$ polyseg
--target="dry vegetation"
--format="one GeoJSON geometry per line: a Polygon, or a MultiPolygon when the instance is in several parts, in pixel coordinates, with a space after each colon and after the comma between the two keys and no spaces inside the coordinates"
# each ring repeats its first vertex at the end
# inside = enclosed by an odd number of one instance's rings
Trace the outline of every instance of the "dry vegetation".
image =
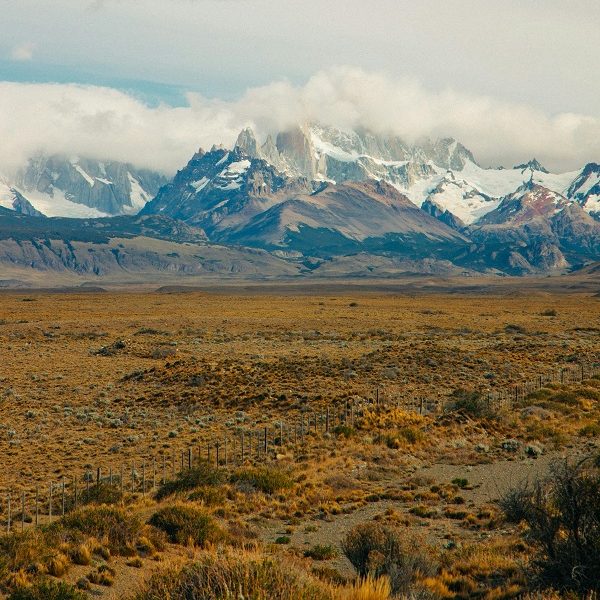
{"type": "Polygon", "coordinates": [[[600,301],[588,295],[483,296],[410,296],[366,294],[326,296],[104,293],[106,294],[1,295],[0,444],[4,467],[0,473],[0,526],[7,528],[7,500],[10,493],[13,533],[0,538],[0,585],[10,598],[75,598],[91,593],[106,598],[283,598],[373,600],[405,596],[424,598],[509,598],[534,592],[535,542],[527,534],[528,524],[508,522],[496,500],[523,479],[544,475],[555,459],[595,454],[600,428],[600,379],[590,377],[581,382],[549,383],[503,411],[490,411],[477,392],[506,388],[552,370],[599,361],[600,301]],[[338,419],[325,434],[322,417],[327,407],[343,407],[357,406],[353,421],[338,419]],[[295,424],[311,415],[303,437],[286,430],[281,444],[279,422],[295,424]],[[257,454],[258,436],[268,426],[270,434],[267,456],[257,454]],[[254,444],[241,463],[240,433],[254,444]],[[48,484],[55,482],[52,522],[48,517],[48,484]],[[36,487],[41,527],[33,528],[36,487]],[[215,467],[214,442],[221,443],[221,467],[215,467]],[[65,517],[61,518],[63,476],[66,482],[65,517]],[[204,463],[207,444],[212,444],[211,464],[204,463]],[[193,469],[187,469],[187,449],[192,448],[193,469]],[[222,452],[225,438],[229,440],[227,466],[222,452]],[[78,485],[78,503],[75,507],[73,481],[78,485]],[[60,590],[59,580],[76,586],[60,590]],[[385,405],[369,404],[378,395],[385,405]]]}

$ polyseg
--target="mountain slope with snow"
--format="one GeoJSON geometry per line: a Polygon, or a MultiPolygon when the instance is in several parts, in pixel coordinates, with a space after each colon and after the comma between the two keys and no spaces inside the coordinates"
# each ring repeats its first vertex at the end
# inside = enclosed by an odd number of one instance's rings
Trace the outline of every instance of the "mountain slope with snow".
{"type": "MultiPolygon", "coordinates": [[[[37,211],[48,217],[58,216],[80,218],[89,218],[128,214],[137,214],[167,181],[165,177],[150,171],[137,169],[131,165],[115,162],[104,162],[82,158],[69,158],[57,155],[50,156],[40,155],[29,160],[27,166],[16,175],[13,181],[4,178],[3,188],[13,189],[37,211]]],[[[13,209],[6,200],[7,192],[3,192],[5,199],[3,206],[13,209]]]]}

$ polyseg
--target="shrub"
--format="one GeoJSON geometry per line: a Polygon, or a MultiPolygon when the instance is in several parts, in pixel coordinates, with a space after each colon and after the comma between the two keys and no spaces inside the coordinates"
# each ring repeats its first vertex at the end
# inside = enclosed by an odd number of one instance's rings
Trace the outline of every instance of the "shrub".
{"type": "Polygon", "coordinates": [[[361,577],[381,577],[387,575],[390,579],[393,594],[410,594],[420,579],[434,575],[438,569],[431,557],[423,552],[422,545],[414,539],[404,537],[399,530],[379,523],[367,523],[358,524],[347,534],[342,543],[342,550],[361,577]]]}
{"type": "Polygon", "coordinates": [[[121,554],[130,554],[142,530],[142,523],[136,516],[121,508],[108,506],[89,506],[64,516],[63,523],[64,527],[77,530],[88,536],[101,540],[105,540],[111,551],[121,554]]]}
{"type": "Polygon", "coordinates": [[[291,542],[291,538],[288,536],[280,536],[275,539],[275,543],[278,544],[283,545],[288,544],[291,542]]]}
{"type": "Polygon", "coordinates": [[[557,311],[554,309],[546,309],[539,314],[542,316],[553,317],[557,316],[557,311]]]}
{"type": "Polygon", "coordinates": [[[85,489],[78,494],[78,500],[81,505],[90,504],[117,504],[121,502],[123,498],[123,494],[118,486],[102,482],[103,483],[91,485],[89,489],[85,489]]]}
{"type": "Polygon", "coordinates": [[[199,546],[204,546],[207,541],[215,541],[219,536],[219,530],[211,517],[202,511],[190,506],[180,505],[176,505],[163,508],[153,514],[149,521],[149,523],[160,530],[164,531],[172,543],[186,544],[191,542],[199,546]]]}
{"type": "Polygon", "coordinates": [[[165,598],[196,598],[204,600],[219,600],[243,598],[250,600],[334,600],[333,591],[329,585],[300,570],[293,564],[284,563],[273,557],[267,557],[253,553],[212,553],[206,552],[200,556],[198,560],[182,568],[170,568],[152,576],[145,590],[135,596],[133,600],[161,600],[165,598]]]}
{"type": "Polygon", "coordinates": [[[579,435],[583,437],[595,437],[600,436],[600,423],[592,423],[582,427],[579,431],[579,435]]]}
{"type": "Polygon", "coordinates": [[[224,473],[219,469],[210,465],[206,462],[202,461],[190,469],[186,469],[179,473],[175,479],[168,481],[161,485],[155,496],[159,500],[181,491],[188,491],[199,487],[210,486],[216,486],[224,481],[224,473]]]}
{"type": "Polygon", "coordinates": [[[450,405],[453,410],[460,411],[477,418],[488,418],[494,416],[489,404],[486,399],[482,396],[480,392],[461,389],[456,389],[451,395],[451,403],[450,405]]]}
{"type": "Polygon", "coordinates": [[[575,464],[566,462],[553,465],[551,476],[510,491],[500,502],[507,518],[514,521],[525,521],[529,528],[526,534],[537,550],[532,563],[535,569],[539,586],[564,590],[572,590],[583,593],[600,590],[600,470],[590,457],[575,464]]]}
{"type": "Polygon", "coordinates": [[[250,484],[254,488],[267,494],[272,494],[282,489],[289,488],[294,484],[289,474],[280,469],[265,467],[252,468],[240,470],[232,475],[232,481],[250,484]]]}
{"type": "Polygon", "coordinates": [[[19,589],[10,594],[7,600],[86,600],[87,596],[74,587],[63,582],[59,582],[50,580],[42,580],[35,583],[33,586],[19,589]]]}
{"type": "Polygon", "coordinates": [[[330,545],[316,545],[309,549],[304,552],[305,557],[311,558],[314,560],[329,560],[336,557],[338,554],[337,550],[334,546],[330,545]]]}

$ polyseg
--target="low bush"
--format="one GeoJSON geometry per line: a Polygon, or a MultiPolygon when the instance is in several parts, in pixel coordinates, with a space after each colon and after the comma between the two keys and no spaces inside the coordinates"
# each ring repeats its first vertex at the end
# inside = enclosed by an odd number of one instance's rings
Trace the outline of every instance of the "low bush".
{"type": "Polygon", "coordinates": [[[309,549],[304,552],[305,557],[311,558],[314,560],[329,560],[336,557],[338,553],[337,549],[331,545],[316,545],[309,549]]]}
{"type": "Polygon", "coordinates": [[[280,490],[292,487],[293,483],[292,479],[288,473],[278,468],[264,467],[257,467],[244,469],[238,471],[232,475],[232,481],[238,483],[244,483],[248,484],[257,490],[267,494],[272,494],[280,490]]]}
{"type": "Polygon", "coordinates": [[[179,492],[193,490],[198,487],[215,486],[224,481],[224,475],[223,471],[203,461],[189,469],[186,469],[179,473],[174,480],[167,481],[161,485],[156,494],[156,498],[159,500],[179,492]]]}
{"type": "Polygon", "coordinates": [[[467,415],[478,418],[490,418],[494,416],[493,412],[486,398],[484,398],[480,392],[471,390],[457,389],[451,394],[450,401],[450,406],[452,410],[464,412],[467,415]]]}
{"type": "Polygon", "coordinates": [[[105,542],[112,552],[119,554],[131,554],[142,531],[143,525],[139,518],[122,508],[107,506],[89,506],[64,516],[62,523],[65,528],[76,530],[86,535],[105,542]]]}
{"type": "MultiPolygon", "coordinates": [[[[103,482],[102,483],[92,485],[89,489],[85,489],[78,494],[78,501],[80,505],[93,504],[106,504],[108,505],[117,504],[121,502],[123,498],[123,494],[118,486],[103,482]]],[[[73,508],[73,506],[68,508],[73,508]]]]}
{"type": "Polygon", "coordinates": [[[212,518],[204,512],[193,507],[184,505],[175,505],[163,508],[153,514],[149,521],[149,524],[166,533],[171,542],[181,544],[191,543],[202,547],[209,541],[215,541],[220,538],[222,534],[212,518]]]}

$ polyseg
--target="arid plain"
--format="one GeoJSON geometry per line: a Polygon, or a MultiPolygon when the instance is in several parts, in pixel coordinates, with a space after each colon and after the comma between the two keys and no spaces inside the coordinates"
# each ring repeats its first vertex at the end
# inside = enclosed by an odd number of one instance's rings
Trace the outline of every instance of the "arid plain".
{"type": "Polygon", "coordinates": [[[482,293],[334,289],[296,290],[283,287],[256,293],[251,289],[203,291],[44,293],[27,290],[0,295],[0,447],[1,451],[0,498],[2,525],[6,530],[10,495],[12,536],[33,536],[35,512],[42,529],[49,523],[49,485],[53,484],[53,519],[69,532],[55,545],[37,540],[44,549],[17,559],[5,548],[1,574],[6,593],[48,574],[70,581],[85,593],[108,598],[159,598],[142,588],[155,569],[180,569],[183,561],[233,561],[229,547],[243,548],[250,561],[272,560],[306,579],[319,593],[290,592],[290,598],[392,598],[384,582],[378,596],[359,596],[358,585],[377,587],[378,581],[353,583],[356,573],[343,548],[347,534],[362,523],[384,523],[400,529],[426,549],[429,561],[401,591],[433,597],[513,597],[528,591],[527,565],[531,551],[518,526],[506,522],[496,501],[520,480],[544,474],[557,457],[577,458],[595,450],[600,430],[600,382],[592,371],[600,363],[600,299],[588,291],[553,293],[499,287],[482,293]],[[141,528],[119,546],[107,532],[77,527],[72,520],[82,510],[100,510],[103,502],[139,521],[141,528]],[[169,528],[163,541],[155,513],[176,506],[201,513],[220,534],[213,539],[178,538],[169,528]],[[464,400],[514,388],[539,379],[539,389],[517,392],[517,402],[485,412],[464,400]],[[183,474],[207,471],[195,482],[181,483],[183,474]],[[72,505],[78,488],[81,495],[79,508],[72,505]],[[94,485],[108,491],[93,498],[94,485]]]}

